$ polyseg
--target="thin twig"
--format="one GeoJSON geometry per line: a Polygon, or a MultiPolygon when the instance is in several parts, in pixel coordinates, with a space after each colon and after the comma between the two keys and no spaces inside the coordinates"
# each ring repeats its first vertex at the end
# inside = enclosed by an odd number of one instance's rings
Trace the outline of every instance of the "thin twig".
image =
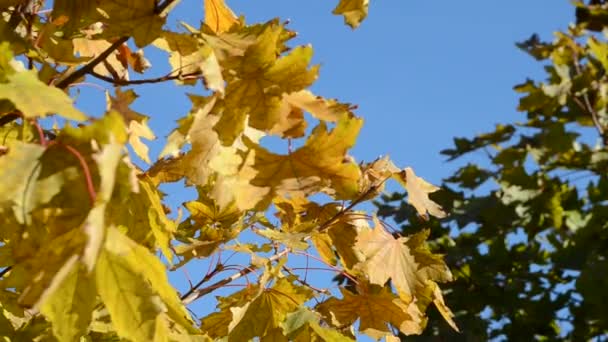
{"type": "MultiPolygon", "coordinates": [[[[254,265],[250,265],[249,267],[245,268],[240,271],[213,284],[207,287],[200,289],[193,288],[181,297],[183,303],[187,305],[191,303],[201,297],[213,291],[218,288],[226,285],[237,279],[254,271],[258,267],[254,265]]],[[[269,258],[269,262],[273,262],[279,259],[290,252],[290,248],[286,248],[286,249],[279,253],[269,258]]],[[[201,280],[198,285],[203,283],[205,282],[201,280]]]]}
{"type": "Polygon", "coordinates": [[[148,79],[128,80],[116,79],[106,76],[97,73],[93,71],[89,72],[89,74],[94,77],[107,82],[120,86],[134,85],[155,83],[159,83],[178,79],[182,79],[199,75],[199,73],[193,73],[182,75],[173,75],[174,71],[168,74],[160,77],[148,79]]]}
{"type": "Polygon", "coordinates": [[[182,295],[180,299],[185,300],[195,292],[196,292],[197,288],[201,286],[210,279],[223,269],[222,265],[218,264],[217,263],[215,269],[210,272],[207,273],[198,283],[191,287],[192,288],[188,291],[183,295],[182,295]]]}
{"type": "Polygon", "coordinates": [[[330,294],[330,291],[326,289],[321,289],[314,286],[307,282],[306,280],[300,279],[300,277],[293,272],[293,270],[286,266],[283,266],[283,269],[289,274],[295,277],[298,282],[303,285],[317,292],[324,294],[330,294]]]}
{"type": "MultiPolygon", "coordinates": [[[[56,86],[61,89],[65,89],[69,85],[81,77],[91,73],[96,65],[102,62],[112,53],[122,45],[128,41],[130,37],[128,36],[124,36],[119,38],[113,43],[105,50],[99,55],[87,63],[86,65],[70,74],[65,78],[58,82],[56,86]]],[[[158,15],[162,14],[170,5],[177,0],[166,0],[164,3],[155,8],[155,13],[158,15]]]]}
{"type": "Polygon", "coordinates": [[[4,125],[9,123],[20,118],[21,118],[21,114],[20,114],[17,112],[12,112],[1,116],[0,117],[0,127],[4,126],[4,125]]]}

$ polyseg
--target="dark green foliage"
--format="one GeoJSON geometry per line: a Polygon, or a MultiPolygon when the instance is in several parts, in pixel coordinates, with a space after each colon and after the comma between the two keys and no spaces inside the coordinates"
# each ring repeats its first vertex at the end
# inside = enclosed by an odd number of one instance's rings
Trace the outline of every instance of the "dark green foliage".
{"type": "Polygon", "coordinates": [[[391,217],[401,225],[406,235],[427,227],[431,228],[434,251],[445,254],[447,263],[454,273],[455,281],[444,286],[447,304],[452,308],[462,334],[451,331],[438,314],[432,315],[421,340],[459,340],[482,341],[499,337],[510,341],[559,340],[582,341],[608,337],[608,148],[608,45],[604,33],[608,28],[608,4],[603,1],[576,4],[577,25],[556,34],[554,42],[542,42],[536,34],[517,46],[545,65],[546,79],[542,81],[528,80],[514,88],[522,96],[517,110],[526,114],[513,119],[516,123],[496,125],[495,131],[470,139],[455,138],[453,147],[442,152],[451,161],[481,148],[488,155],[485,160],[472,160],[446,179],[442,190],[429,196],[451,214],[446,219],[425,221],[418,218],[403,196],[384,197],[384,203],[378,203],[381,217],[391,217]]]}

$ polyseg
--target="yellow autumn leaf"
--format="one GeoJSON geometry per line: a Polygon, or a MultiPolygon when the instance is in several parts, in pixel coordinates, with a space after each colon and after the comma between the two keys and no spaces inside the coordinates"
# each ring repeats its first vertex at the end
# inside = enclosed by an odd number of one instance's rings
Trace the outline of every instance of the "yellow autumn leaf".
{"type": "Polygon", "coordinates": [[[299,91],[311,85],[316,79],[318,75],[318,66],[308,67],[312,56],[312,48],[308,46],[297,47],[281,58],[277,58],[277,45],[279,45],[282,28],[268,27],[259,37],[255,44],[248,47],[243,56],[235,67],[235,72],[239,77],[227,83],[223,107],[223,113],[215,127],[222,144],[229,147],[245,128],[245,121],[251,127],[265,132],[271,130],[280,120],[282,116],[290,113],[281,110],[282,97],[284,93],[290,93],[299,91]]]}
{"type": "MultiPolygon", "coordinates": [[[[335,342],[351,342],[355,340],[341,334],[337,331],[320,325],[320,315],[307,307],[303,307],[292,313],[288,314],[284,322],[281,324],[283,335],[289,337],[291,341],[298,342],[314,341],[335,342]]],[[[283,339],[287,342],[287,337],[283,339]]]]}
{"type": "Polygon", "coordinates": [[[57,88],[45,84],[39,80],[35,71],[28,70],[7,75],[8,83],[0,83],[0,99],[6,99],[12,102],[19,111],[27,118],[45,117],[48,114],[56,114],[67,119],[81,121],[85,120],[86,116],[74,107],[70,98],[63,92],[57,88]]]}
{"type": "MultiPolygon", "coordinates": [[[[175,289],[170,285],[165,268],[161,261],[151,253],[144,247],[136,243],[114,228],[110,228],[106,237],[105,252],[107,255],[121,257],[117,262],[121,264],[121,268],[130,272],[132,276],[137,278],[136,282],[145,281],[149,288],[161,301],[160,305],[167,316],[171,318],[183,328],[192,333],[196,333],[196,329],[192,327],[192,319],[179,298],[175,289]]],[[[105,286],[110,286],[109,281],[105,286]]]]}
{"type": "Polygon", "coordinates": [[[100,255],[96,268],[96,282],[99,294],[112,319],[112,324],[119,336],[134,341],[154,341],[158,337],[157,325],[162,326],[163,313],[166,309],[159,295],[152,290],[150,284],[129,263],[124,256],[104,250],[100,255]]]}
{"type": "Polygon", "coordinates": [[[343,15],[345,23],[354,28],[358,27],[362,21],[366,18],[368,14],[369,0],[341,0],[337,6],[333,11],[333,14],[343,15]]]}
{"type": "Polygon", "coordinates": [[[347,152],[353,144],[362,124],[362,120],[354,117],[343,116],[332,131],[328,131],[326,123],[321,122],[313,131],[311,135],[302,147],[287,155],[281,155],[275,154],[249,141],[247,144],[250,149],[244,156],[244,160],[236,165],[238,170],[235,174],[229,176],[236,180],[228,188],[233,194],[240,209],[248,209],[256,206],[265,207],[269,204],[271,199],[277,194],[284,197],[307,195],[321,191],[331,195],[337,199],[350,199],[358,192],[358,183],[360,175],[359,167],[347,158],[347,152]]]}
{"type": "MultiPolygon", "coordinates": [[[[117,49],[108,55],[104,62],[96,65],[93,69],[95,73],[105,76],[110,76],[114,79],[119,80],[129,80],[129,73],[127,67],[119,59],[119,53],[117,49]]],[[[109,48],[113,44],[109,41],[100,39],[91,39],[89,36],[84,38],[77,38],[73,39],[73,53],[77,54],[80,56],[92,59],[98,56],[109,48]]]]}
{"type": "Polygon", "coordinates": [[[73,341],[77,340],[86,333],[92,318],[92,313],[96,303],[96,290],[94,277],[89,273],[84,265],[76,263],[54,292],[46,299],[40,308],[41,313],[52,323],[53,335],[60,341],[73,341]]]}
{"type": "Polygon", "coordinates": [[[100,184],[98,189],[94,206],[89,213],[83,226],[83,229],[88,238],[83,254],[82,259],[90,272],[94,267],[102,244],[106,229],[105,214],[106,208],[114,189],[116,177],[116,170],[122,154],[122,150],[123,146],[118,144],[109,144],[104,146],[102,150],[93,156],[99,170],[100,184]]]}
{"type": "Polygon", "coordinates": [[[404,237],[396,238],[387,232],[379,221],[374,217],[375,228],[361,232],[358,236],[355,247],[365,256],[365,260],[355,267],[367,275],[371,283],[383,286],[390,278],[403,301],[410,302],[415,299],[417,292],[423,290],[427,280],[443,280],[451,276],[446,265],[439,257],[435,257],[423,247],[424,240],[415,235],[412,241],[404,237]]]}
{"type": "Polygon", "coordinates": [[[243,306],[231,308],[233,318],[229,326],[229,330],[228,341],[247,341],[255,337],[263,337],[273,330],[280,327],[280,323],[284,320],[287,314],[295,310],[312,296],[312,292],[307,288],[294,285],[286,278],[282,278],[277,280],[275,285],[269,288],[265,288],[257,297],[243,306]]]}
{"type": "Polygon", "coordinates": [[[186,84],[193,85],[198,81],[196,76],[202,75],[207,88],[220,93],[224,92],[225,83],[222,74],[222,70],[212,47],[205,42],[191,34],[166,31],[152,43],[162,50],[169,52],[169,62],[172,69],[171,76],[176,76],[187,75],[189,79],[178,78],[174,81],[178,84],[186,84]]]}
{"type": "Polygon", "coordinates": [[[398,180],[406,189],[408,193],[408,202],[415,207],[419,215],[424,216],[428,214],[432,215],[438,218],[442,218],[446,216],[446,214],[439,205],[431,200],[428,196],[429,194],[439,190],[439,188],[429,183],[416,175],[412,169],[408,167],[399,173],[395,173],[394,178],[398,180]]]}
{"type": "Polygon", "coordinates": [[[147,163],[150,163],[150,159],[148,153],[148,147],[141,141],[141,137],[151,141],[156,138],[154,134],[147,124],[148,117],[133,110],[129,107],[138,96],[131,88],[124,93],[120,88],[115,88],[116,97],[112,97],[106,91],[107,110],[110,111],[114,110],[122,115],[128,127],[129,138],[129,142],[135,154],[147,163]]]}
{"type": "Polygon", "coordinates": [[[342,299],[333,297],[315,307],[316,309],[335,325],[339,327],[344,327],[352,325],[359,319],[359,331],[372,337],[378,339],[391,332],[389,328],[389,324],[397,328],[406,335],[418,334],[422,333],[422,314],[414,303],[407,304],[397,297],[387,287],[369,286],[362,289],[359,294],[355,294],[346,289],[341,288],[342,299]]]}
{"type": "Polygon", "coordinates": [[[237,22],[236,16],[229,7],[225,4],[224,0],[204,0],[204,12],[205,16],[204,21],[207,26],[216,33],[220,33],[228,30],[233,24],[237,22]]]}

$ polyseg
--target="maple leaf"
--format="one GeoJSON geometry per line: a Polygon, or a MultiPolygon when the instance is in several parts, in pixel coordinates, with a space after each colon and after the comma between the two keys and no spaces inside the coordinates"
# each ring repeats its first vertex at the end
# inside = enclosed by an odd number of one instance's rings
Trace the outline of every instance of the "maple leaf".
{"type": "Polygon", "coordinates": [[[136,340],[154,339],[157,334],[166,334],[166,315],[192,333],[196,333],[189,315],[167,278],[164,267],[160,261],[144,247],[134,242],[114,228],[110,228],[96,268],[96,280],[98,291],[112,318],[112,322],[120,336],[136,340]]]}
{"type": "Polygon", "coordinates": [[[349,113],[349,105],[338,103],[337,101],[316,96],[308,90],[302,90],[300,91],[283,94],[278,112],[278,118],[277,122],[269,132],[284,137],[288,137],[295,138],[304,136],[306,126],[306,122],[304,118],[304,112],[310,113],[313,117],[323,121],[334,122],[338,121],[345,113],[349,113]]]}
{"type": "Polygon", "coordinates": [[[77,339],[86,333],[92,318],[92,313],[96,303],[96,297],[97,293],[94,279],[89,273],[84,265],[76,264],[53,293],[47,298],[41,306],[40,310],[45,317],[51,322],[54,336],[61,341],[72,341],[77,339]]]}
{"type": "Polygon", "coordinates": [[[424,240],[417,236],[412,239],[403,237],[395,238],[385,230],[380,222],[374,217],[375,229],[364,231],[358,235],[355,247],[366,257],[365,261],[355,266],[366,274],[372,284],[377,284],[382,286],[390,279],[401,297],[407,302],[411,302],[425,286],[427,280],[444,279],[451,278],[447,267],[440,258],[434,256],[423,247],[424,240]]]}
{"type": "Polygon", "coordinates": [[[238,78],[228,83],[224,100],[224,112],[215,128],[223,144],[229,146],[242,133],[247,117],[249,126],[264,131],[271,130],[279,120],[281,113],[280,108],[283,93],[288,93],[301,90],[313,83],[318,74],[318,67],[307,68],[312,56],[312,50],[310,46],[296,48],[287,55],[277,59],[277,47],[282,29],[269,27],[259,36],[257,43],[248,47],[235,69],[238,78]]]}
{"type": "Polygon", "coordinates": [[[170,53],[169,60],[172,70],[170,75],[174,76],[179,75],[188,75],[190,79],[175,79],[176,83],[194,85],[197,81],[196,75],[203,75],[206,85],[208,89],[222,93],[224,92],[225,83],[222,75],[222,71],[213,48],[204,41],[191,34],[164,31],[160,37],[152,43],[159,48],[170,53]]]}
{"type": "Polygon", "coordinates": [[[102,37],[111,38],[127,35],[133,37],[134,42],[137,47],[142,48],[150,43],[159,36],[167,16],[162,16],[157,13],[154,0],[115,0],[96,3],[95,7],[90,9],[88,16],[106,24],[101,35],[102,37]]]}
{"type": "Polygon", "coordinates": [[[313,131],[311,135],[302,147],[288,155],[277,155],[246,139],[245,141],[250,150],[245,154],[243,162],[237,164],[236,174],[230,175],[237,181],[232,183],[232,190],[238,206],[243,210],[257,206],[266,207],[275,195],[285,196],[292,195],[307,195],[320,191],[327,193],[338,199],[351,197],[358,192],[358,182],[360,175],[359,167],[353,162],[346,160],[346,153],[354,142],[362,123],[361,119],[345,116],[336,125],[332,131],[328,131],[326,124],[320,123],[313,131]]]}
{"type": "Polygon", "coordinates": [[[156,138],[154,134],[147,124],[148,117],[129,108],[129,105],[138,97],[136,93],[130,89],[123,93],[118,86],[115,90],[116,97],[113,97],[106,93],[108,111],[114,110],[122,115],[128,127],[129,138],[129,142],[133,149],[136,155],[147,163],[151,163],[148,154],[148,148],[141,140],[141,138],[152,140],[156,138]]]}
{"type": "Polygon", "coordinates": [[[360,294],[355,294],[346,289],[340,288],[343,298],[339,299],[334,297],[316,306],[317,310],[323,314],[327,320],[338,327],[345,327],[353,324],[360,318],[359,331],[364,333],[374,338],[380,338],[390,332],[389,325],[393,326],[406,335],[420,334],[422,330],[422,314],[414,303],[407,304],[385,287],[371,286],[362,289],[360,294]]]}
{"type": "Polygon", "coordinates": [[[231,308],[233,318],[229,326],[229,330],[228,341],[246,341],[257,336],[262,337],[274,328],[278,328],[288,313],[294,311],[308,299],[312,296],[311,291],[306,288],[294,285],[284,277],[277,280],[273,287],[264,289],[257,297],[243,306],[231,308]]]}
{"type": "MultiPolygon", "coordinates": [[[[117,80],[129,80],[129,74],[127,69],[125,63],[120,60],[120,56],[118,51],[113,51],[103,62],[96,65],[93,69],[94,72],[104,76],[110,76],[117,80]]],[[[109,48],[112,44],[111,42],[99,39],[92,39],[89,37],[84,38],[77,38],[73,39],[73,52],[83,57],[87,57],[88,59],[92,59],[98,56],[109,48]]],[[[95,32],[91,32],[92,35],[95,32]]]]}
{"type": "Polygon", "coordinates": [[[49,114],[56,114],[68,119],[81,121],[86,119],[86,116],[72,105],[72,100],[63,92],[55,87],[48,86],[39,80],[35,71],[28,70],[11,74],[6,76],[8,83],[0,83],[0,99],[6,99],[12,102],[19,111],[27,118],[43,117],[49,114]],[[33,98],[31,94],[37,94],[33,98]]]}
{"type": "Polygon", "coordinates": [[[201,319],[201,330],[206,332],[210,336],[214,338],[222,337],[228,335],[228,327],[233,318],[231,308],[245,305],[259,294],[259,288],[255,285],[247,287],[228,296],[221,297],[217,297],[218,302],[217,307],[220,311],[212,313],[201,319]]]}
{"type": "Polygon", "coordinates": [[[358,27],[362,21],[366,18],[368,14],[369,0],[341,0],[337,6],[333,11],[334,14],[343,15],[346,23],[353,28],[358,27]]]}
{"type": "Polygon", "coordinates": [[[288,336],[293,341],[297,342],[314,341],[339,342],[354,341],[350,337],[344,336],[337,331],[320,325],[320,315],[317,313],[310,310],[309,308],[304,307],[287,315],[285,321],[281,324],[282,330],[281,336],[286,340],[288,336]]]}
{"type": "Polygon", "coordinates": [[[204,21],[207,26],[216,33],[220,33],[225,31],[229,29],[233,24],[237,22],[236,16],[223,0],[204,0],[204,8],[205,16],[204,21]]]}
{"type": "Polygon", "coordinates": [[[412,169],[408,167],[401,172],[394,175],[394,178],[398,180],[406,189],[408,193],[408,202],[415,207],[419,215],[426,216],[427,212],[435,217],[442,218],[446,216],[446,214],[438,204],[429,199],[428,195],[440,189],[439,188],[427,182],[423,179],[417,176],[412,169]]]}

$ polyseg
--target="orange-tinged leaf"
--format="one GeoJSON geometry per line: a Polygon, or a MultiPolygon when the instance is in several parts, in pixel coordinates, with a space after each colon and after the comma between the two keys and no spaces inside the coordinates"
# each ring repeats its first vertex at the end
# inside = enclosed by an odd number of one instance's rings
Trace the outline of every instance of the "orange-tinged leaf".
{"type": "Polygon", "coordinates": [[[223,32],[227,30],[235,23],[237,23],[237,19],[236,16],[229,7],[225,4],[224,0],[204,0],[205,24],[213,30],[214,32],[219,33],[223,32]]]}
{"type": "Polygon", "coordinates": [[[338,199],[350,199],[359,191],[358,184],[360,173],[359,167],[347,158],[347,151],[354,143],[363,121],[359,118],[344,116],[332,131],[328,131],[327,126],[323,122],[316,127],[304,145],[289,155],[281,155],[275,154],[251,142],[246,143],[250,149],[238,167],[238,173],[232,176],[236,180],[232,185],[231,189],[238,206],[242,209],[249,209],[256,206],[266,207],[276,194],[285,197],[307,195],[321,191],[331,195],[338,199]]]}
{"type": "Polygon", "coordinates": [[[422,332],[421,319],[422,315],[414,303],[407,304],[397,297],[386,287],[370,286],[363,289],[360,294],[355,294],[345,289],[341,289],[342,299],[332,297],[315,308],[337,327],[345,327],[353,324],[360,318],[359,331],[375,338],[380,338],[390,332],[389,324],[397,328],[406,335],[417,334],[422,332]]]}

